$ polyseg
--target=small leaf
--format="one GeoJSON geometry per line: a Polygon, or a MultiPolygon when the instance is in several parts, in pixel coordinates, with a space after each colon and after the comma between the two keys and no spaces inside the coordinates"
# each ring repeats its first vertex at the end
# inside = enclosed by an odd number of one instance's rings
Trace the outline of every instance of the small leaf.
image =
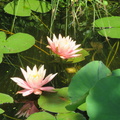
{"type": "Polygon", "coordinates": [[[0,93],[0,104],[7,103],[13,103],[13,98],[10,96],[6,94],[0,93]]]}
{"type": "Polygon", "coordinates": [[[39,113],[35,113],[31,115],[26,119],[29,120],[41,120],[39,119],[46,120],[56,120],[54,116],[46,112],[37,112],[39,113]]]}
{"type": "Polygon", "coordinates": [[[73,58],[68,59],[67,62],[77,63],[78,62],[85,60],[85,57],[89,55],[89,53],[85,50],[83,49],[79,52],[77,53],[82,55],[81,56],[73,58]]]}
{"type": "Polygon", "coordinates": [[[0,108],[0,114],[1,114],[5,112],[4,110],[0,108]]]}
{"type": "Polygon", "coordinates": [[[120,69],[115,69],[117,70],[112,71],[112,75],[115,76],[120,76],[120,69]]]}

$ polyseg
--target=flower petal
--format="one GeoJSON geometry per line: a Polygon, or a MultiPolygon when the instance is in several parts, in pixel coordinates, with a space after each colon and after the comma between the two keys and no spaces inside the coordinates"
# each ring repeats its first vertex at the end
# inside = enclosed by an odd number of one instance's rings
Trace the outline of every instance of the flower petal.
{"type": "Polygon", "coordinates": [[[23,88],[27,89],[31,89],[27,82],[26,82],[20,78],[16,77],[14,77],[10,79],[14,80],[13,81],[17,83],[17,85],[18,85],[23,88]]]}
{"type": "Polygon", "coordinates": [[[40,85],[42,86],[46,84],[52,80],[58,73],[54,73],[56,74],[50,74],[42,81],[40,85]]]}
{"type": "Polygon", "coordinates": [[[31,94],[31,92],[32,94],[34,90],[32,89],[25,89],[20,91],[19,91],[15,94],[22,94],[23,96],[27,96],[31,94]]]}
{"type": "Polygon", "coordinates": [[[41,87],[40,90],[50,92],[56,92],[52,90],[56,89],[53,87],[48,87],[50,86],[46,87],[41,87]]]}

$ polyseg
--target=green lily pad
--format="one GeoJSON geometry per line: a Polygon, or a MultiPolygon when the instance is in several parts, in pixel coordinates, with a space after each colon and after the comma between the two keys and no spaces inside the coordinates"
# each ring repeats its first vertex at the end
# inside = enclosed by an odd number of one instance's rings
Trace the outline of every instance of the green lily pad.
{"type": "Polygon", "coordinates": [[[107,29],[99,30],[98,33],[103,36],[107,37],[116,38],[120,38],[120,28],[111,28],[107,29]]]}
{"type": "Polygon", "coordinates": [[[68,88],[67,87],[59,89],[58,89],[57,88],[56,93],[47,93],[47,92],[41,95],[39,99],[38,98],[38,103],[40,107],[48,111],[59,113],[64,113],[69,111],[64,107],[70,103],[68,95],[67,91],[68,93],[68,88]]]}
{"type": "Polygon", "coordinates": [[[29,116],[26,120],[41,120],[39,119],[46,120],[56,120],[54,116],[46,112],[37,112],[39,113],[35,113],[29,116]]]}
{"type": "Polygon", "coordinates": [[[85,117],[82,117],[84,116],[78,113],[72,112],[68,112],[70,113],[61,113],[57,115],[57,120],[86,120],[85,117]]]}
{"type": "Polygon", "coordinates": [[[120,27],[120,17],[118,16],[114,16],[110,17],[105,17],[98,19],[93,22],[93,25],[96,27],[104,27],[102,28],[109,27],[116,27],[116,28],[120,27]]]}
{"type": "Polygon", "coordinates": [[[116,76],[112,76],[104,78],[102,80],[98,81],[96,85],[90,90],[89,95],[88,95],[86,100],[87,106],[87,112],[90,118],[89,120],[118,120],[120,117],[120,111],[119,113],[120,107],[120,77],[116,76]]]}
{"type": "Polygon", "coordinates": [[[31,12],[30,8],[29,10],[29,5],[27,1],[25,0],[19,0],[17,1],[13,1],[7,4],[4,8],[5,12],[7,12],[9,14],[19,16],[30,16],[31,12]]]}
{"type": "Polygon", "coordinates": [[[34,11],[36,12],[45,13],[51,10],[52,9],[51,4],[45,1],[32,0],[28,0],[29,4],[29,8],[34,11]],[[34,5],[33,6],[33,4],[34,4],[34,5]]]}
{"type": "Polygon", "coordinates": [[[26,16],[30,16],[32,11],[31,10],[35,11],[36,12],[45,13],[51,10],[52,6],[51,8],[51,4],[45,1],[33,0],[19,0],[17,1],[13,1],[7,4],[4,8],[5,12],[7,12],[9,14],[23,17],[26,16]]]}
{"type": "Polygon", "coordinates": [[[7,103],[13,103],[13,98],[10,96],[6,94],[0,93],[0,104],[7,103]]]}
{"type": "Polygon", "coordinates": [[[73,77],[68,89],[68,93],[70,98],[72,102],[72,104],[68,105],[70,106],[66,108],[70,110],[75,110],[78,106],[85,102],[86,97],[88,94],[90,89],[101,79],[111,74],[111,71],[100,61],[93,61],[89,63],[80,69],[73,77]]]}
{"type": "Polygon", "coordinates": [[[99,32],[98,33],[103,36],[107,37],[116,38],[120,38],[120,33],[119,35],[120,31],[120,17],[118,16],[113,16],[111,17],[106,17],[95,20],[93,23],[95,27],[99,27],[101,29],[97,31],[99,32]]]}
{"type": "Polygon", "coordinates": [[[3,41],[4,46],[4,50],[3,53],[5,54],[12,53],[16,53],[24,51],[28,49],[34,45],[35,44],[35,40],[33,36],[30,35],[25,33],[17,33],[11,36],[6,40],[3,41]]]}

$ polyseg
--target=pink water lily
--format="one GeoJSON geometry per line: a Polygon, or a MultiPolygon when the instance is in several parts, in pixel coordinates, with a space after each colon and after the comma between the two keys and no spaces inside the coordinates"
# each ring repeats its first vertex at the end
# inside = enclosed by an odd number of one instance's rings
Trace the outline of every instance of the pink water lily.
{"type": "Polygon", "coordinates": [[[52,50],[55,54],[59,55],[62,59],[66,59],[80,56],[82,54],[75,54],[78,52],[82,50],[83,49],[78,49],[78,46],[79,48],[81,44],[76,45],[76,41],[70,40],[72,39],[68,36],[66,37],[62,37],[60,33],[58,38],[56,38],[56,37],[53,33],[53,40],[51,40],[48,36],[47,38],[49,45],[46,47],[52,50]]]}
{"type": "Polygon", "coordinates": [[[33,70],[31,70],[27,65],[27,71],[25,71],[25,70],[21,68],[22,73],[25,79],[25,80],[22,79],[18,77],[12,77],[11,79],[15,82],[21,87],[25,89],[17,92],[18,93],[19,93],[23,95],[24,96],[26,96],[32,93],[36,94],[39,95],[37,94],[42,94],[42,91],[53,92],[54,88],[54,87],[49,86],[45,87],[42,86],[44,85],[51,81],[57,74],[58,73],[54,74],[49,74],[45,79],[46,69],[44,69],[44,65],[42,65],[39,69],[38,71],[36,66],[36,64],[33,68],[33,70]]]}

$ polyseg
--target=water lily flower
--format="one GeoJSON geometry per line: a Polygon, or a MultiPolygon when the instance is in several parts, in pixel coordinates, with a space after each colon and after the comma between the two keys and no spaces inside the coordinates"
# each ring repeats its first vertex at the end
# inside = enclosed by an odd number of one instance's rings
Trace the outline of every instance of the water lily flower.
{"type": "Polygon", "coordinates": [[[58,73],[53,74],[49,74],[45,79],[46,69],[44,69],[44,65],[42,65],[39,69],[38,71],[36,66],[36,64],[33,68],[33,70],[31,70],[27,65],[27,71],[23,70],[25,69],[20,68],[25,79],[25,80],[22,79],[18,77],[12,77],[11,79],[15,82],[21,87],[25,89],[17,92],[18,93],[19,93],[23,95],[24,96],[26,96],[32,93],[36,94],[37,95],[43,94],[42,93],[42,91],[53,92],[54,92],[54,87],[49,86],[45,87],[42,86],[44,85],[51,81],[57,74],[58,73]]]}
{"type": "Polygon", "coordinates": [[[76,45],[76,41],[70,40],[72,39],[68,36],[66,37],[62,37],[62,36],[60,33],[58,38],[56,38],[56,37],[53,33],[53,40],[51,40],[48,36],[47,38],[49,45],[46,47],[52,50],[55,54],[59,55],[62,59],[66,59],[80,56],[82,54],[75,54],[78,52],[82,50],[83,49],[78,49],[78,46],[79,48],[81,44],[76,45]]]}

